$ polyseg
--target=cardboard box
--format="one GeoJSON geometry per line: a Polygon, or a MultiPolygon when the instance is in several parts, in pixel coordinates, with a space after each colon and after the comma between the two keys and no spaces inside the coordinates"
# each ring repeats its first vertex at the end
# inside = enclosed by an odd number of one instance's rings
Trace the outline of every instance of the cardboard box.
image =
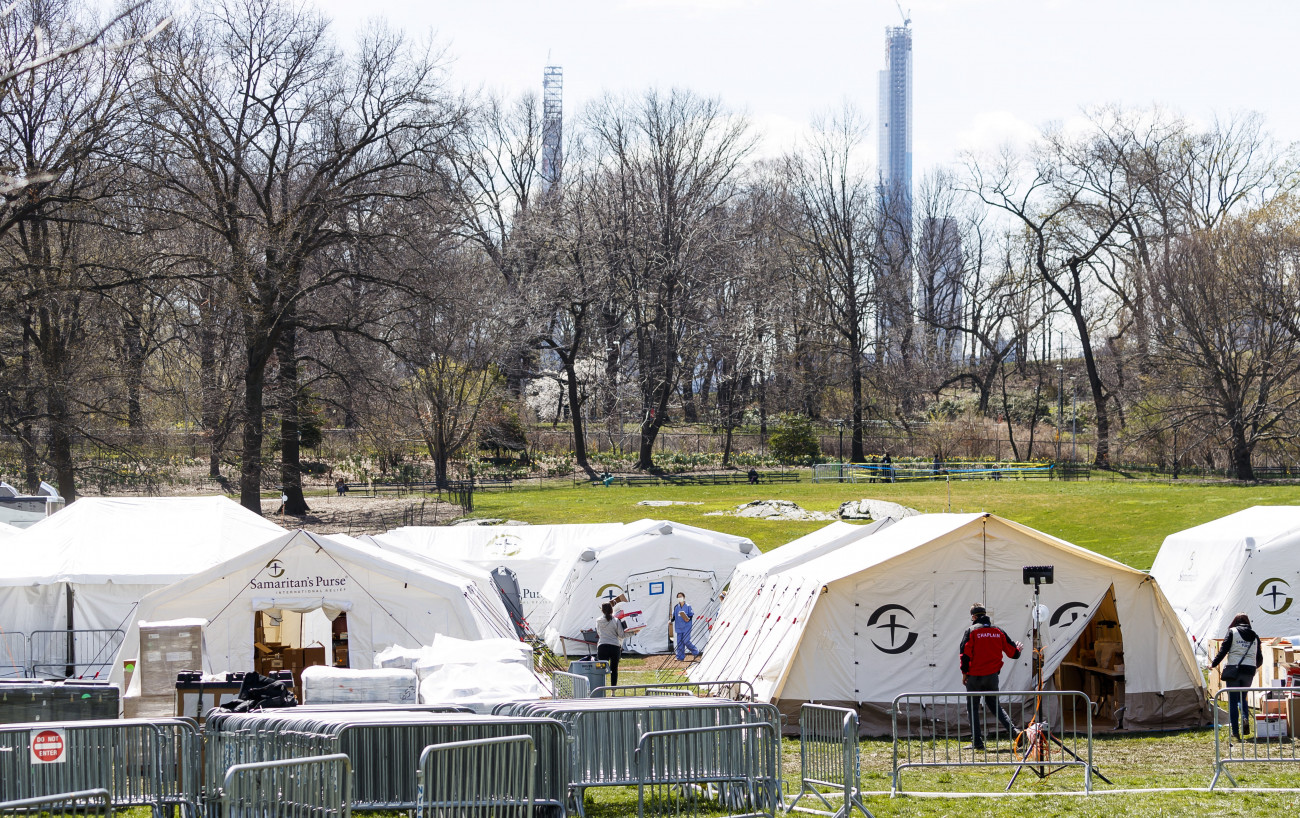
{"type": "Polygon", "coordinates": [[[144,696],[172,696],[177,676],[181,671],[201,669],[202,665],[202,638],[204,619],[181,619],[158,622],[141,622],[139,627],[141,654],[136,669],[141,678],[141,689],[144,696]]]}
{"type": "Polygon", "coordinates": [[[124,718],[166,718],[175,716],[175,697],[174,693],[167,695],[148,695],[132,697],[122,698],[124,718]]]}
{"type": "Polygon", "coordinates": [[[1284,716],[1259,714],[1255,716],[1255,736],[1261,739],[1282,738],[1290,735],[1288,719],[1284,716]]]}

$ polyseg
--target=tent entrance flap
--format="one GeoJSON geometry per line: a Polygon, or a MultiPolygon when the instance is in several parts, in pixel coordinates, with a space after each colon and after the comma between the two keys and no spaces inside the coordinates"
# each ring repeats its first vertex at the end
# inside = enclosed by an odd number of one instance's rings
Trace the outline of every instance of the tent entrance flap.
{"type": "Polygon", "coordinates": [[[665,568],[629,576],[624,586],[628,601],[622,607],[627,610],[641,610],[646,627],[624,640],[624,649],[630,653],[657,654],[670,651],[671,611],[677,592],[683,592],[699,613],[717,591],[717,578],[713,572],[690,569],[665,568]]]}
{"type": "Polygon", "coordinates": [[[1085,693],[1093,703],[1098,718],[1115,719],[1117,727],[1121,724],[1125,697],[1124,646],[1113,586],[1110,586],[1086,614],[1081,614],[1070,629],[1077,629],[1077,634],[1071,641],[1066,634],[1053,639],[1052,645],[1067,649],[1048,652],[1048,671],[1055,652],[1060,659],[1053,676],[1056,688],[1062,690],[1076,690],[1085,693]]]}

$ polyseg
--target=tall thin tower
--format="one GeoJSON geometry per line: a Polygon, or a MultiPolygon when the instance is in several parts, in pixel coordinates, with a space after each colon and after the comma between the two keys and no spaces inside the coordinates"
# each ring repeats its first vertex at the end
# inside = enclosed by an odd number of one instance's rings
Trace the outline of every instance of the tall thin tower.
{"type": "Polygon", "coordinates": [[[906,23],[903,27],[886,27],[886,68],[879,73],[879,170],[884,193],[911,214],[912,174],[912,132],[913,126],[912,103],[912,31],[906,23]]]}
{"type": "Polygon", "coordinates": [[[558,188],[561,182],[563,127],[562,105],[563,89],[563,70],[561,66],[549,65],[544,68],[543,89],[542,171],[541,172],[543,194],[558,188]]]}
{"type": "Polygon", "coordinates": [[[881,239],[877,279],[878,300],[877,331],[880,353],[887,359],[899,356],[906,360],[909,351],[913,308],[912,219],[912,37],[909,20],[905,14],[903,27],[886,27],[886,67],[879,75],[879,151],[881,239]]]}

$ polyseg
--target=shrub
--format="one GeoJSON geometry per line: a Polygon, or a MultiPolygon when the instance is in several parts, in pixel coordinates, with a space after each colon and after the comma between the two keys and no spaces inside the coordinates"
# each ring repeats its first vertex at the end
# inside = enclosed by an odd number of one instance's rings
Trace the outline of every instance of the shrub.
{"type": "Polygon", "coordinates": [[[781,415],[779,426],[769,439],[769,445],[772,455],[783,463],[810,463],[821,455],[819,440],[808,417],[792,414],[781,415]]]}

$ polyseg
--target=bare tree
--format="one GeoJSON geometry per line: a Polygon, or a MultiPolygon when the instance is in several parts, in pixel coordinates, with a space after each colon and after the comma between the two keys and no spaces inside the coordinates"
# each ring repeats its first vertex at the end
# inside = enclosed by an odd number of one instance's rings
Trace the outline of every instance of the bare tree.
{"type": "Polygon", "coordinates": [[[638,468],[653,469],[653,449],[678,383],[681,339],[697,306],[697,297],[713,268],[709,257],[720,249],[717,222],[726,217],[726,206],[735,194],[740,166],[754,144],[744,120],[727,112],[719,102],[676,90],[665,93],[650,90],[638,100],[607,97],[594,105],[586,117],[598,163],[595,169],[605,190],[600,239],[602,259],[617,290],[616,300],[624,303],[633,345],[641,404],[638,468]]]}
{"type": "MultiPolygon", "coordinates": [[[[364,31],[354,49],[344,54],[332,44],[324,18],[276,0],[225,0],[177,25],[151,50],[154,108],[149,112],[171,147],[155,168],[172,192],[186,201],[186,213],[194,223],[222,238],[227,266],[222,272],[242,313],[243,436],[240,491],[243,505],[259,510],[263,468],[263,413],[268,364],[277,359],[281,393],[295,390],[299,315],[304,302],[350,273],[309,264],[325,248],[354,239],[358,226],[346,217],[361,204],[419,192],[401,180],[442,154],[440,144],[458,117],[442,96],[437,56],[411,47],[399,36],[375,26],[364,31]]],[[[296,412],[291,404],[281,405],[281,481],[289,513],[303,512],[296,412]]]]}

